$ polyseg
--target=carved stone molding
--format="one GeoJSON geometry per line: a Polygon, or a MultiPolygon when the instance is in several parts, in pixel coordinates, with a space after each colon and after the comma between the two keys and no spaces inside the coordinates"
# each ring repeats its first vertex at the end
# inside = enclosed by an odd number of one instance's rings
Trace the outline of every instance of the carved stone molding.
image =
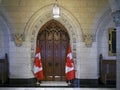
{"type": "Polygon", "coordinates": [[[89,47],[93,46],[92,45],[92,43],[95,39],[94,35],[88,34],[84,34],[83,37],[83,41],[84,41],[86,46],[89,47]]]}
{"type": "Polygon", "coordinates": [[[14,34],[13,37],[13,39],[15,43],[15,45],[19,47],[23,45],[22,44],[24,40],[24,35],[22,34],[16,33],[18,34],[14,34]]]}
{"type": "Polygon", "coordinates": [[[116,26],[120,26],[120,10],[118,10],[112,13],[113,21],[114,21],[116,26]]]}

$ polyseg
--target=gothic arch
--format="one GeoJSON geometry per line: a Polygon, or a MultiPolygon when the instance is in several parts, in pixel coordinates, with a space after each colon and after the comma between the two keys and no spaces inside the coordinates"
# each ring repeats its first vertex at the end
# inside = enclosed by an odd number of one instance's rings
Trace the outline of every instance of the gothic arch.
{"type": "Polygon", "coordinates": [[[15,31],[15,29],[12,23],[11,22],[9,15],[7,13],[3,7],[1,5],[0,10],[0,17],[2,18],[3,22],[6,26],[7,29],[4,31],[7,31],[9,38],[9,40],[13,40],[13,31],[15,31]]]}
{"type": "Polygon", "coordinates": [[[65,78],[65,60],[67,52],[67,48],[69,43],[69,37],[68,33],[66,29],[62,24],[57,21],[53,19],[44,24],[39,31],[39,32],[37,36],[37,40],[41,48],[41,56],[43,65],[44,79],[45,81],[50,80],[54,81],[57,80],[63,81],[67,80],[65,78]],[[55,77],[58,76],[60,77],[55,77]]]}
{"type": "MultiPolygon", "coordinates": [[[[25,37],[25,39],[28,43],[29,41],[31,56],[30,54],[31,58],[31,63],[34,59],[34,55],[35,51],[36,41],[37,35],[41,27],[47,22],[53,19],[54,19],[52,15],[52,9],[53,5],[49,5],[47,6],[46,6],[42,8],[41,8],[36,12],[34,13],[27,23],[27,24],[24,31],[25,37]]],[[[61,23],[67,30],[70,37],[70,41],[73,53],[73,58],[75,61],[77,65],[77,60],[78,62],[77,58],[80,56],[76,54],[78,53],[76,53],[78,49],[77,49],[79,41],[80,42],[82,42],[82,31],[79,23],[75,17],[68,11],[62,7],[60,7],[60,18],[56,19],[55,20],[61,23]]]]}
{"type": "MultiPolygon", "coordinates": [[[[52,15],[52,9],[53,5],[49,5],[47,6],[46,6],[42,8],[41,8],[36,12],[34,13],[27,23],[26,28],[25,26],[24,32],[26,40],[30,40],[29,39],[32,35],[33,32],[38,33],[38,31],[42,25],[43,25],[48,21],[52,19],[54,19],[52,15]]],[[[60,22],[62,24],[67,28],[69,34],[73,33],[71,34],[75,35],[76,34],[75,38],[79,40],[77,41],[81,41],[82,39],[82,30],[79,23],[75,17],[68,11],[62,7],[60,7],[60,13],[61,13],[60,15],[61,17],[57,19],[56,20],[60,22]],[[78,38],[79,37],[81,38],[78,38]]]]}
{"type": "MultiPolygon", "coordinates": [[[[0,58],[4,58],[4,56],[6,52],[7,54],[9,54],[9,41],[10,41],[10,30],[9,30],[9,26],[7,25],[6,19],[5,19],[4,14],[2,12],[0,13],[0,39],[2,43],[0,44],[0,47],[2,50],[1,50],[0,58]]],[[[1,11],[1,10],[0,10],[1,11]]]]}
{"type": "Polygon", "coordinates": [[[111,13],[111,9],[109,8],[107,8],[104,12],[100,13],[102,14],[100,18],[98,18],[100,19],[95,21],[97,21],[96,26],[93,27],[95,27],[94,31],[91,32],[95,32],[96,39],[98,51],[98,55],[102,53],[103,55],[104,53],[104,58],[115,58],[113,57],[109,57],[108,55],[108,51],[107,53],[108,49],[107,51],[108,47],[108,29],[111,28],[115,28],[115,25],[112,19],[111,13]],[[104,42],[104,46],[103,44],[104,42]],[[105,51],[107,52],[104,52],[105,51]]]}
{"type": "Polygon", "coordinates": [[[100,27],[100,25],[103,21],[107,15],[111,13],[111,10],[108,5],[107,6],[103,8],[100,12],[97,13],[93,22],[93,24],[91,28],[91,31],[92,35],[96,36],[95,37],[95,41],[96,39],[96,37],[100,27]]]}

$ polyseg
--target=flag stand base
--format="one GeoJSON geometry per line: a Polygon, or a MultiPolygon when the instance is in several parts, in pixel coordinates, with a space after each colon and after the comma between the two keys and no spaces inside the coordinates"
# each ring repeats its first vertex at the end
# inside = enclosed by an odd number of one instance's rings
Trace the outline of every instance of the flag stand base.
{"type": "Polygon", "coordinates": [[[67,81],[68,86],[71,86],[71,81],[67,81]]]}
{"type": "Polygon", "coordinates": [[[68,86],[71,86],[71,84],[72,83],[68,82],[68,86]]]}
{"type": "Polygon", "coordinates": [[[38,81],[37,79],[36,85],[39,86],[40,86],[41,81],[38,81]]]}

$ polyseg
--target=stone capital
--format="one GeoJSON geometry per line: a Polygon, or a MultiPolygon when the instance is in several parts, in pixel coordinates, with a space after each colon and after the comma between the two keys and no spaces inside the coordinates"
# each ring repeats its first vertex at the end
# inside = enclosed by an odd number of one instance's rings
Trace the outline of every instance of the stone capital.
{"type": "Polygon", "coordinates": [[[120,26],[120,10],[118,10],[112,13],[113,21],[114,21],[116,26],[120,26]]]}

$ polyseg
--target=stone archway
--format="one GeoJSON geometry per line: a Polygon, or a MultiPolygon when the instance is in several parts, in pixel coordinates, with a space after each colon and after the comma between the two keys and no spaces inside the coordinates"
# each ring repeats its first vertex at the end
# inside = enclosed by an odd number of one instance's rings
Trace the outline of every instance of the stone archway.
{"type": "Polygon", "coordinates": [[[111,15],[111,10],[109,9],[107,10],[105,11],[107,12],[104,12],[99,21],[100,22],[95,23],[97,24],[96,27],[97,25],[96,29],[97,30],[93,32],[96,32],[96,38],[98,51],[98,55],[102,53],[103,54],[105,58],[111,58],[115,59],[115,56],[113,56],[109,57],[108,54],[108,42],[107,44],[108,40],[108,29],[111,28],[115,28],[115,24],[114,24],[112,19],[110,18],[112,18],[111,15]],[[105,49],[106,52],[104,52],[105,49]],[[103,44],[104,42],[104,46],[103,44]]]}
{"type": "MultiPolygon", "coordinates": [[[[61,23],[68,31],[68,33],[70,37],[70,43],[72,48],[73,54],[73,59],[76,65],[75,64],[76,68],[75,66],[76,72],[76,78],[80,78],[80,69],[79,71],[80,66],[79,55],[77,55],[77,52],[80,52],[79,49],[77,49],[79,45],[79,42],[82,42],[82,31],[79,23],[75,17],[68,11],[62,7],[60,7],[61,9],[61,13],[60,18],[56,19],[55,20],[61,23]]],[[[40,9],[35,13],[33,15],[29,20],[27,23],[26,27],[25,28],[24,35],[25,33],[25,39],[28,43],[29,42],[30,49],[31,51],[30,50],[31,54],[30,52],[31,56],[30,54],[31,58],[31,69],[33,65],[32,64],[34,60],[35,48],[36,44],[37,36],[38,33],[40,28],[47,22],[52,19],[54,19],[52,15],[52,7],[54,6],[50,5],[47,5],[49,6],[46,6],[40,9]]]]}
{"type": "Polygon", "coordinates": [[[0,58],[4,58],[5,57],[5,53],[9,54],[9,47],[10,33],[9,28],[4,18],[4,16],[1,12],[0,15],[0,42],[1,40],[0,47],[1,53],[0,54],[0,58]]]}

